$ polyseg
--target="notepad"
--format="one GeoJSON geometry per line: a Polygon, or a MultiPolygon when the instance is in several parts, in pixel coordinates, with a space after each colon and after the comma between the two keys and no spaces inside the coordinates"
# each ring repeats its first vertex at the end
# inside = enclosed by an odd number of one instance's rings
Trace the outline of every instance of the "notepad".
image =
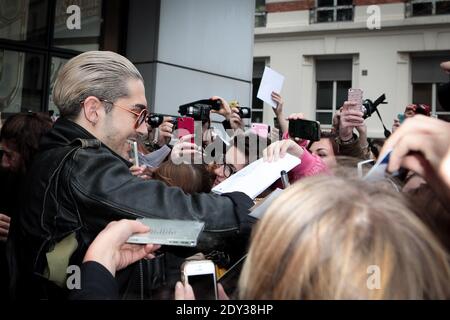
{"type": "Polygon", "coordinates": [[[197,244],[197,240],[200,233],[204,227],[204,222],[197,221],[181,220],[155,219],[147,218],[136,219],[149,227],[150,231],[144,234],[139,234],[131,236],[127,241],[127,243],[140,244],[156,244],[178,246],[195,247],[197,244]]]}
{"type": "Polygon", "coordinates": [[[280,173],[282,170],[289,171],[301,163],[300,159],[287,153],[284,157],[275,162],[265,162],[261,159],[255,161],[222,182],[212,189],[212,191],[218,194],[233,192],[243,192],[251,198],[253,199],[260,194],[272,184],[280,178],[280,173]]]}

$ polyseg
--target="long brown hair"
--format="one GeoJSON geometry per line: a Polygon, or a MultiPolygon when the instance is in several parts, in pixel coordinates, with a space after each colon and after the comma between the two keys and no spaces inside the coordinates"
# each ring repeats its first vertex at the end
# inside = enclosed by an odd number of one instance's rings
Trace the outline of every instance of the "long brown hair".
{"type": "Polygon", "coordinates": [[[53,123],[49,115],[45,113],[31,112],[21,113],[13,115],[6,119],[6,120],[1,128],[0,137],[0,141],[5,142],[13,149],[20,154],[22,160],[21,169],[24,173],[28,169],[34,156],[37,152],[39,147],[39,142],[43,135],[51,129],[53,123]]]}
{"type": "Polygon", "coordinates": [[[165,182],[167,185],[180,187],[184,192],[188,194],[204,192],[207,193],[211,191],[212,185],[212,180],[210,172],[209,172],[204,164],[175,164],[170,161],[165,161],[153,174],[153,178],[165,182]]]}

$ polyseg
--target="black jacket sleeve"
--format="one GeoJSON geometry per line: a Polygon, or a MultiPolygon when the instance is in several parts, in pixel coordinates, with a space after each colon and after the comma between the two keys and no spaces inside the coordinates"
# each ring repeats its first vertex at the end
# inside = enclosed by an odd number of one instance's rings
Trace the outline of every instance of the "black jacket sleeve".
{"type": "MultiPolygon", "coordinates": [[[[244,194],[235,193],[231,195],[223,196],[207,193],[202,193],[187,195],[179,187],[170,187],[160,181],[154,180],[145,180],[131,175],[128,166],[123,162],[110,158],[115,156],[109,152],[94,156],[90,155],[91,150],[80,149],[77,153],[71,172],[76,173],[69,176],[70,189],[74,190],[73,194],[76,198],[74,202],[78,207],[76,212],[89,213],[81,217],[85,223],[98,231],[104,228],[109,221],[124,219],[135,219],[139,217],[144,217],[166,219],[194,220],[206,222],[203,234],[208,233],[213,237],[219,234],[238,235],[242,229],[248,229],[252,222],[248,214],[253,202],[244,194]]],[[[208,243],[203,243],[202,248],[208,250],[208,243]]]]}
{"type": "Polygon", "coordinates": [[[81,272],[81,289],[73,289],[70,294],[69,299],[74,300],[119,300],[119,295],[118,286],[115,279],[109,271],[104,266],[97,262],[93,261],[89,261],[82,264],[80,272],[81,272]]]}

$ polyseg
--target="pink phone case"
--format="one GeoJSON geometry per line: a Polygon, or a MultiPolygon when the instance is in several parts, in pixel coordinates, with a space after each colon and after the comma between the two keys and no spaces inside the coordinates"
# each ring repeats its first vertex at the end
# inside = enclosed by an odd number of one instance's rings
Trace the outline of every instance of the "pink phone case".
{"type": "Polygon", "coordinates": [[[362,110],[362,106],[363,92],[361,89],[350,88],[348,91],[348,101],[356,102],[357,104],[357,106],[353,107],[357,110],[362,110]]]}
{"type": "MultiPolygon", "coordinates": [[[[178,138],[181,138],[186,135],[193,134],[194,134],[194,119],[190,117],[181,117],[183,118],[178,118],[177,122],[178,130],[178,138]]],[[[192,138],[190,143],[194,143],[194,138],[192,138]]]]}

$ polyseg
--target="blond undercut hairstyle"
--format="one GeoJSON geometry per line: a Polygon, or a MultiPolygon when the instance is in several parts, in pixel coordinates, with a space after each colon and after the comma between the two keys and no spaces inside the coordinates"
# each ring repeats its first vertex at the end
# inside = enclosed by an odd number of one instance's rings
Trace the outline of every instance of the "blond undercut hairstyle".
{"type": "Polygon", "coordinates": [[[432,233],[408,208],[401,194],[373,184],[366,183],[360,180],[340,177],[319,176],[304,179],[288,188],[270,207],[254,231],[248,256],[239,281],[240,299],[450,299],[450,271],[448,254],[432,233]],[[379,283],[373,277],[379,275],[379,283]]]}
{"type": "MultiPolygon", "coordinates": [[[[108,51],[88,51],[77,56],[69,60],[59,72],[53,90],[53,101],[58,108],[62,117],[73,119],[77,117],[81,109],[81,102],[89,96],[93,96],[113,102],[120,98],[128,96],[128,80],[143,80],[142,76],[134,65],[126,58],[116,53],[108,51]]],[[[112,108],[112,104],[105,104],[105,109],[108,113],[112,108]]]]}

